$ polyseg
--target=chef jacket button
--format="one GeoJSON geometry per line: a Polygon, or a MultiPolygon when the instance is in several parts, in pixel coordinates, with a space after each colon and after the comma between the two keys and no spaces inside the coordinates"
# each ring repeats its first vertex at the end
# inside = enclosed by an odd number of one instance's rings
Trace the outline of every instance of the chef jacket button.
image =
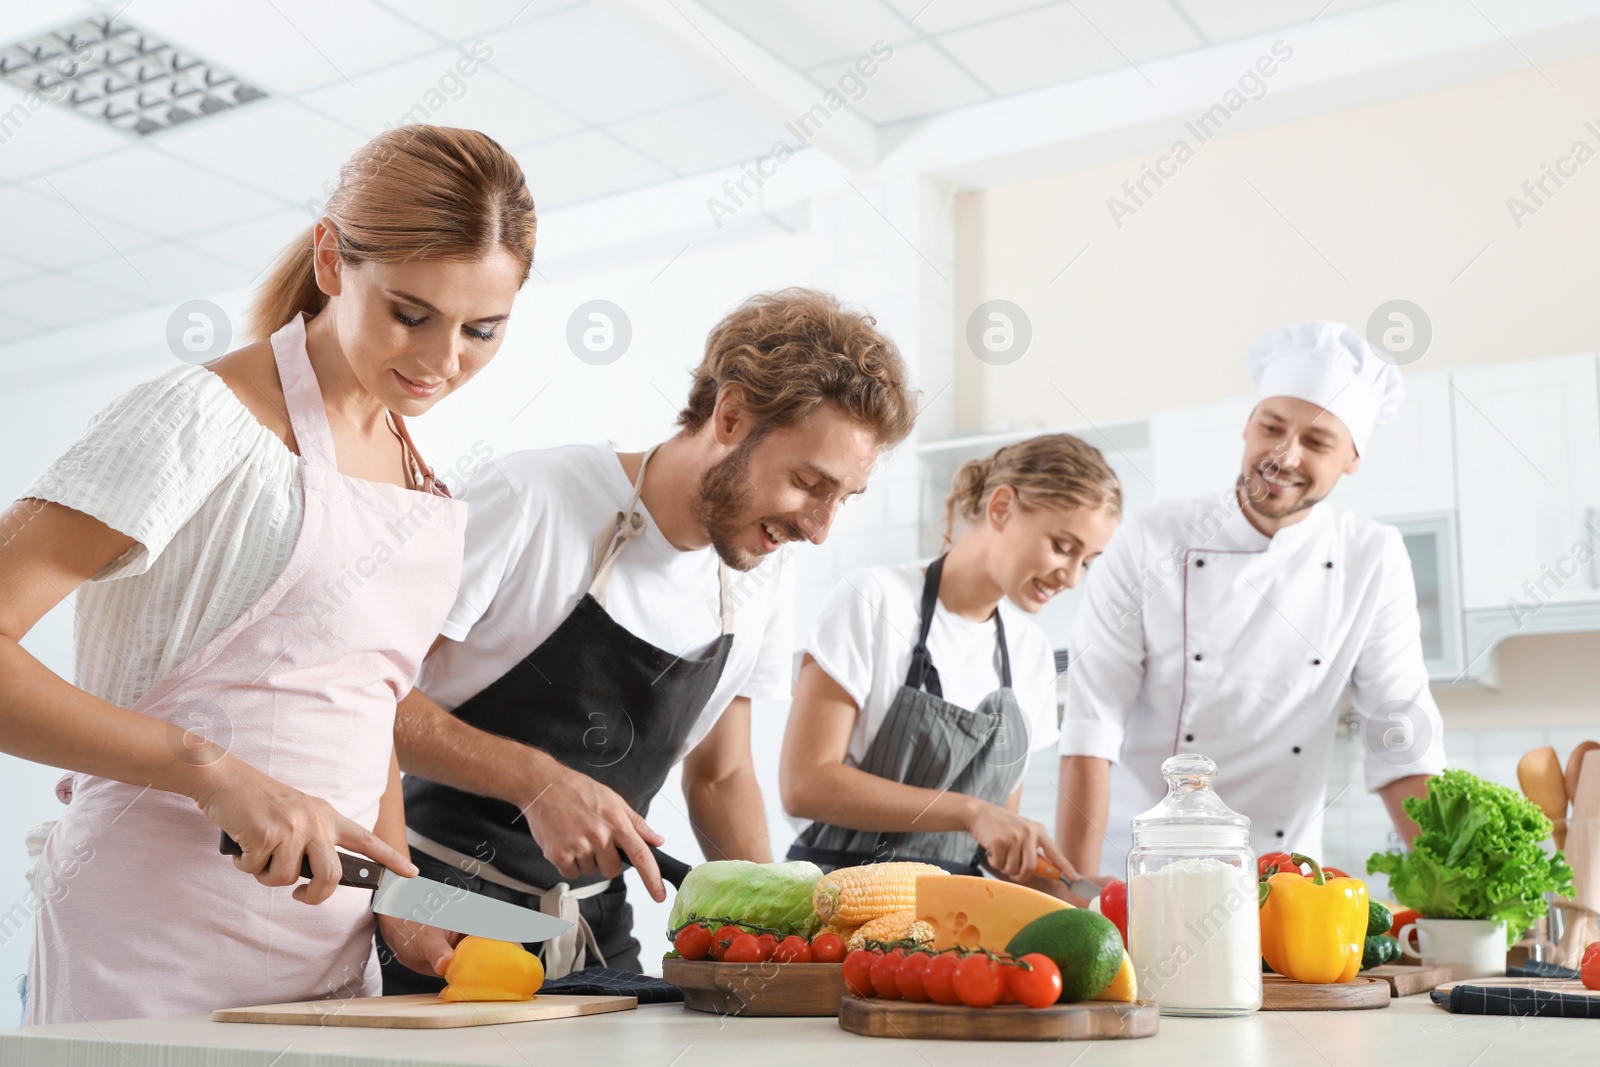
{"type": "Polygon", "coordinates": [[[1202,660],[1202,654],[1196,653],[1193,657],[1194,661],[1198,662],[1202,660]]]}
{"type": "Polygon", "coordinates": [[[1205,563],[1204,559],[1196,559],[1196,567],[1204,567],[1205,563]]]}
{"type": "Polygon", "coordinates": [[[1279,838],[1284,838],[1284,831],[1282,830],[1275,831],[1275,836],[1279,838]]]}
{"type": "Polygon", "coordinates": [[[1325,562],[1325,568],[1330,569],[1334,568],[1334,564],[1331,560],[1325,562]]]}
{"type": "Polygon", "coordinates": [[[1312,661],[1312,666],[1319,666],[1322,664],[1322,660],[1319,658],[1317,658],[1312,661]]]}
{"type": "Polygon", "coordinates": [[[1185,735],[1185,742],[1192,742],[1195,740],[1195,736],[1191,733],[1185,735]]]}
{"type": "Polygon", "coordinates": [[[1294,754],[1300,754],[1302,750],[1300,746],[1294,746],[1292,750],[1294,754]]]}

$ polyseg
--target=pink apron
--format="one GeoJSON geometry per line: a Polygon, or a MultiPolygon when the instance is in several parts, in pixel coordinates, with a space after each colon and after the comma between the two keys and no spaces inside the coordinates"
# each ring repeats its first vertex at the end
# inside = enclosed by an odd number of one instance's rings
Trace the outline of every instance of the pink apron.
{"type": "MultiPolygon", "coordinates": [[[[299,316],[270,338],[301,459],[303,522],[286,569],[237,621],[152,686],[132,709],[193,730],[274,779],[319,797],[362,826],[374,827],[389,777],[396,703],[413,686],[421,661],[453,602],[462,559],[466,506],[437,490],[420,492],[340,474],[322,397],[305,349],[305,325],[299,316]]],[[[187,797],[72,773],[56,789],[68,808],[51,833],[37,867],[34,928],[25,1023],[34,1024],[198,1013],[218,1008],[380,993],[369,892],[342,886],[326,903],[312,907],[291,899],[292,887],[265,888],[218,852],[219,831],[187,797]]]]}

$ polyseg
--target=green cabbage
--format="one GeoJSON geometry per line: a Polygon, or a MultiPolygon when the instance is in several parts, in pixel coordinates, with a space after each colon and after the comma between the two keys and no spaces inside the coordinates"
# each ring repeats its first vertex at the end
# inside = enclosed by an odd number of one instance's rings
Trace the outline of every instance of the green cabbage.
{"type": "Polygon", "coordinates": [[[1506,920],[1508,945],[1547,911],[1546,892],[1572,895],[1571,872],[1562,853],[1546,854],[1541,844],[1551,836],[1552,823],[1532,801],[1511,788],[1484,780],[1461,769],[1451,769],[1429,780],[1427,796],[1406,798],[1403,809],[1421,828],[1410,853],[1375,853],[1368,859],[1367,872],[1387,874],[1396,900],[1428,917],[1506,920]]]}
{"type": "Polygon", "coordinates": [[[812,905],[812,894],[823,873],[813,862],[797,861],[764,864],[738,860],[705,862],[694,867],[678,890],[669,915],[669,936],[685,925],[696,920],[725,920],[769,930],[781,937],[796,934],[808,937],[820,927],[812,905]]]}

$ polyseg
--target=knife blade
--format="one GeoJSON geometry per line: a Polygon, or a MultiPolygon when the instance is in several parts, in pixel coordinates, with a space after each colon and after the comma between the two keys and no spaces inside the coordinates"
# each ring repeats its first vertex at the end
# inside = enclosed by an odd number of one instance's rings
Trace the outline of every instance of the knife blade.
{"type": "MultiPolygon", "coordinates": [[[[338,851],[342,871],[339,885],[374,890],[372,912],[465,934],[518,943],[541,942],[560,935],[573,926],[571,921],[479,894],[445,883],[418,876],[409,878],[398,875],[370,859],[338,851]]],[[[242,855],[241,847],[224,831],[219,849],[223,855],[242,855]]],[[[313,877],[309,859],[302,856],[301,878],[313,877]]]]}
{"type": "Polygon", "coordinates": [[[1039,877],[1059,880],[1073,893],[1085,899],[1092,900],[1102,892],[1103,886],[1084,878],[1070,880],[1056,867],[1041,857],[1038,863],[1035,874],[1039,877]]]}

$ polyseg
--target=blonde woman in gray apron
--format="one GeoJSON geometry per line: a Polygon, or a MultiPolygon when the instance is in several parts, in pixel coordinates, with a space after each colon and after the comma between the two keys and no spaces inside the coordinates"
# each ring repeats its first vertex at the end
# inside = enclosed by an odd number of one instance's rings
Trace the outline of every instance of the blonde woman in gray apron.
{"type": "Polygon", "coordinates": [[[1074,586],[1108,541],[1120,515],[1120,484],[1098,451],[1070,435],[1048,435],[1009,445],[958,470],[946,506],[945,553],[925,567],[914,563],[859,569],[846,577],[820,612],[807,643],[780,760],[782,799],[790,816],[810,820],[787,855],[829,868],[871,862],[918,859],[963,874],[979,874],[980,865],[1017,882],[1032,880],[1041,855],[1072,878],[1077,875],[1044,826],[1018,814],[1029,751],[1053,746],[1057,735],[1054,658],[1045,633],[1031,618],[1057,594],[1074,586]]]}

